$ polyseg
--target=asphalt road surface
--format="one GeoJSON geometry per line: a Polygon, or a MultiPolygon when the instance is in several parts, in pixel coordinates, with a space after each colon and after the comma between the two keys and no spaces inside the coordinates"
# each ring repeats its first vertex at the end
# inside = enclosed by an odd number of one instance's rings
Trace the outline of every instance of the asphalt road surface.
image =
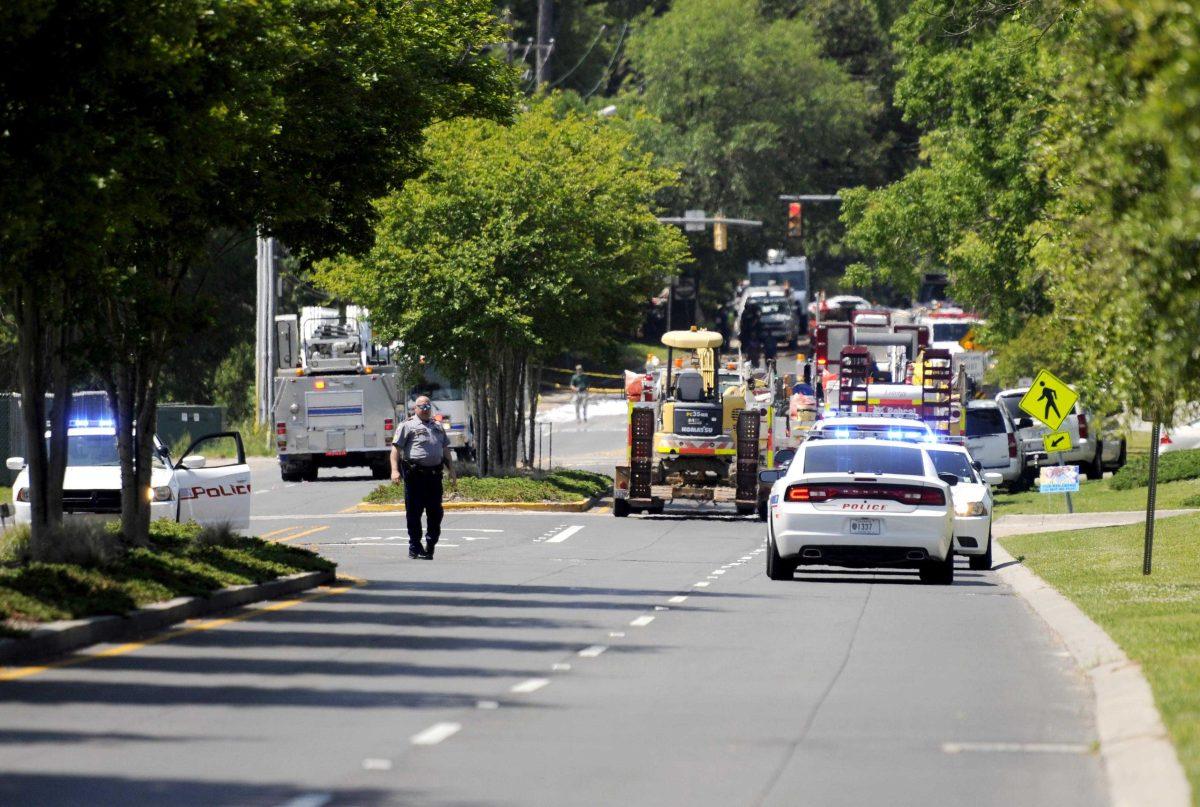
{"type": "MultiPolygon", "coordinates": [[[[763,530],[757,521],[690,512],[617,520],[607,513],[563,514],[451,513],[434,562],[408,560],[402,515],[345,513],[375,482],[346,471],[313,483],[283,484],[271,463],[256,463],[253,532],[275,540],[312,545],[358,581],[188,626],[164,641],[92,648],[86,654],[0,685],[0,804],[326,805],[1054,805],[1106,804],[1088,684],[1063,647],[994,573],[960,569],[953,587],[924,587],[908,572],[806,569],[788,584],[764,577],[763,530]]],[[[564,458],[604,449],[621,428],[599,419],[555,438],[564,458]]]]}

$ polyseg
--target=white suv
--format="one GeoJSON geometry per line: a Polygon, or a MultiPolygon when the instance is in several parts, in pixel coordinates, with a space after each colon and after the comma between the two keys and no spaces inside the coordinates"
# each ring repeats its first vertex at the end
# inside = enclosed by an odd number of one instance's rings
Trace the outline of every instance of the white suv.
{"type": "Polygon", "coordinates": [[[1025,472],[1027,462],[1024,444],[1018,439],[1015,424],[1005,405],[991,400],[972,400],[967,403],[965,428],[966,446],[974,460],[980,463],[983,471],[999,473],[1003,482],[1011,492],[1026,491],[1030,485],[1030,475],[1025,472]]]}
{"type": "Polygon", "coordinates": [[[760,480],[774,483],[769,496],[767,574],[772,580],[790,580],[800,564],[868,568],[886,566],[918,569],[922,583],[945,584],[953,583],[955,518],[951,487],[959,478],[949,474],[941,479],[928,453],[921,445],[878,439],[820,439],[803,442],[786,473],[762,471],[760,480]]]}

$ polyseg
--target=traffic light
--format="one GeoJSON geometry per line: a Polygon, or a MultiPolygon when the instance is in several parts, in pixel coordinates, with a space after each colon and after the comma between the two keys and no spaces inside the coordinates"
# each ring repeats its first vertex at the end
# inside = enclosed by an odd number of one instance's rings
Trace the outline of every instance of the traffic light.
{"type": "Polygon", "coordinates": [[[803,235],[802,212],[802,206],[800,202],[790,202],[788,208],[787,237],[795,239],[800,239],[803,235]]]}
{"type": "Polygon", "coordinates": [[[727,248],[727,224],[718,216],[717,220],[713,222],[713,247],[716,252],[725,252],[727,248]]]}

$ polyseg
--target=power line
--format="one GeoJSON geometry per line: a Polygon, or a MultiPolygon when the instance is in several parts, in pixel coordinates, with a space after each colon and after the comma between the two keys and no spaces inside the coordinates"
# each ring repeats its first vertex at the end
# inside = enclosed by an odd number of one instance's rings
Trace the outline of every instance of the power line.
{"type": "Polygon", "coordinates": [[[604,83],[608,80],[610,72],[619,54],[626,33],[630,23],[627,19],[624,23],[612,55],[600,78],[594,87],[582,98],[585,100],[589,98],[597,92],[604,83]]]}
{"type": "Polygon", "coordinates": [[[573,67],[557,79],[548,85],[552,88],[557,86],[575,72],[588,58],[608,28],[607,24],[602,24],[598,32],[583,55],[573,67]]]}

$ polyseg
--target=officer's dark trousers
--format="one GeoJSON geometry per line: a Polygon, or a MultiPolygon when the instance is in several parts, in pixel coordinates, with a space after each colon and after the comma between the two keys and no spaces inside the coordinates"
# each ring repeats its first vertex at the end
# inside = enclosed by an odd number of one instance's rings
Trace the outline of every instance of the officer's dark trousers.
{"type": "Polygon", "coordinates": [[[406,519],[410,548],[421,548],[423,535],[421,519],[423,513],[427,513],[429,545],[435,545],[439,539],[443,513],[442,498],[443,494],[442,473],[440,467],[432,470],[408,469],[404,475],[406,519]]]}

